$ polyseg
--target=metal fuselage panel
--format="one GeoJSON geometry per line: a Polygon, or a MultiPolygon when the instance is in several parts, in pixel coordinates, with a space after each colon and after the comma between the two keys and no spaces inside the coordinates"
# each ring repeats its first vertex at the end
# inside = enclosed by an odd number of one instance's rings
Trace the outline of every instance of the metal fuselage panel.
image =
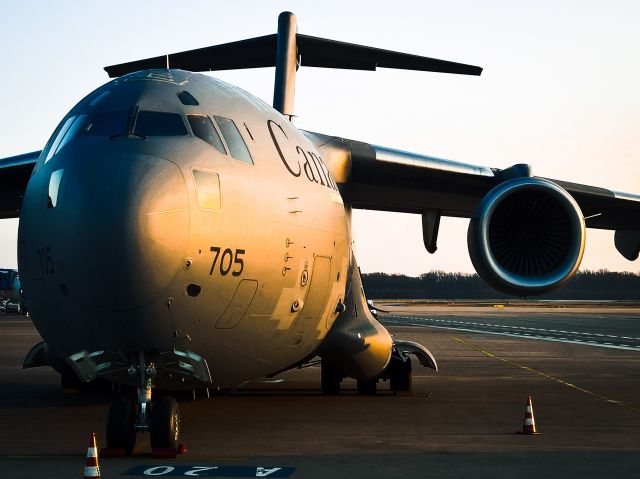
{"type": "Polygon", "coordinates": [[[344,205],[336,186],[318,152],[303,135],[276,111],[246,92],[209,77],[176,70],[161,73],[139,72],[110,82],[84,98],[62,121],[60,130],[71,117],[132,109],[180,113],[188,133],[183,136],[93,136],[79,132],[62,146],[55,145],[56,132],[41,155],[25,193],[19,228],[19,267],[30,315],[43,338],[61,358],[82,350],[147,351],[190,350],[206,358],[215,384],[229,386],[285,369],[313,353],[336,318],[336,304],[344,298],[350,254],[350,239],[344,205]],[[194,136],[185,115],[220,116],[234,121],[252,156],[254,165],[238,160],[194,136]],[[217,201],[204,207],[195,182],[198,172],[218,177],[217,201]],[[184,105],[177,95],[186,90],[199,105],[184,105]]]}

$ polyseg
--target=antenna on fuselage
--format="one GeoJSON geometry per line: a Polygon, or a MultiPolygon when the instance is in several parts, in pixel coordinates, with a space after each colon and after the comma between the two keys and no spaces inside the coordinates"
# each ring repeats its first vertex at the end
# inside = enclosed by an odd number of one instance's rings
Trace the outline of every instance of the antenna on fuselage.
{"type": "Polygon", "coordinates": [[[140,70],[153,69],[176,68],[193,71],[210,71],[270,67],[276,67],[274,90],[273,107],[290,119],[294,114],[295,80],[296,71],[299,66],[376,71],[377,67],[471,75],[481,75],[482,68],[475,66],[404,53],[298,34],[296,30],[296,16],[290,12],[282,12],[278,19],[278,33],[219,45],[154,57],[106,67],[105,70],[111,78],[140,70]]]}

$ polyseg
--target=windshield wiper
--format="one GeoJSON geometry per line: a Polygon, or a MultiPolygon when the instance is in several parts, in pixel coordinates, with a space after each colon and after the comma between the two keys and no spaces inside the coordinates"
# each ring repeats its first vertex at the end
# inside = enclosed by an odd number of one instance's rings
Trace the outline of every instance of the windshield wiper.
{"type": "Polygon", "coordinates": [[[115,134],[110,136],[109,139],[110,140],[120,137],[126,136],[128,138],[138,138],[143,140],[147,140],[147,137],[143,135],[138,134],[131,132],[122,132],[124,133],[115,134]]]}
{"type": "Polygon", "coordinates": [[[146,136],[138,134],[134,132],[134,125],[137,115],[139,107],[136,105],[130,109],[125,130],[123,133],[116,134],[109,137],[109,140],[119,137],[125,136],[128,138],[138,138],[143,140],[147,140],[146,136]]]}

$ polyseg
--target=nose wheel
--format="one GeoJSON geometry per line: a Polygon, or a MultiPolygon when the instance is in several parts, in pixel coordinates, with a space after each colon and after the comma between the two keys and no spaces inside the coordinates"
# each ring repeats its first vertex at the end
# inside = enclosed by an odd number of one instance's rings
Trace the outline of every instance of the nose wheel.
{"type": "Polygon", "coordinates": [[[135,376],[138,380],[137,405],[131,399],[124,397],[117,397],[110,406],[107,421],[107,448],[124,450],[125,455],[130,455],[135,447],[136,432],[150,432],[151,449],[171,449],[175,451],[178,445],[180,430],[180,411],[177,401],[171,396],[162,396],[152,401],[153,380],[156,374],[156,370],[153,363],[145,363],[144,352],[139,352],[139,363],[132,365],[128,371],[131,376],[135,376]]]}
{"type": "Polygon", "coordinates": [[[135,447],[136,437],[134,426],[136,417],[134,404],[131,399],[123,397],[118,397],[111,403],[108,414],[106,430],[107,447],[111,449],[120,449],[124,450],[125,455],[130,455],[135,447]]]}
{"type": "Polygon", "coordinates": [[[178,403],[174,398],[167,396],[162,396],[153,402],[150,420],[150,440],[152,449],[177,449],[180,431],[180,413],[178,403]]]}

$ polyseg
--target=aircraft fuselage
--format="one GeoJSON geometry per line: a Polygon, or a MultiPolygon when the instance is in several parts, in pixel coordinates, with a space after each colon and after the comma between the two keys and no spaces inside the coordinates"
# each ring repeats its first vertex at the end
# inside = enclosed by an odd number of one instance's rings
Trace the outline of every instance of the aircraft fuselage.
{"type": "MultiPolygon", "coordinates": [[[[174,349],[191,351],[206,358],[215,385],[226,387],[285,369],[313,354],[338,315],[336,306],[344,300],[351,254],[348,214],[333,178],[316,149],[285,117],[248,93],[210,77],[177,70],[151,71],[130,74],[104,85],[83,99],[67,114],[41,154],[24,196],[19,227],[19,268],[32,320],[49,347],[62,359],[80,351],[166,352],[174,349]]],[[[174,385],[174,378],[158,377],[158,386],[174,385]]]]}

